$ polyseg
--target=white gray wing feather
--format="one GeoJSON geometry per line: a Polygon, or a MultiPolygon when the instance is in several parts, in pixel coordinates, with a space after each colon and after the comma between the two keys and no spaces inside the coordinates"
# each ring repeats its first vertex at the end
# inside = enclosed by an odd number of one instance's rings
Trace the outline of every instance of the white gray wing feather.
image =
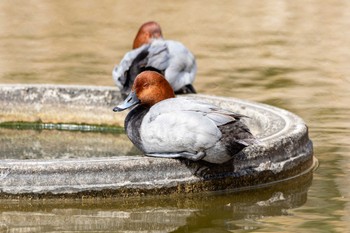
{"type": "Polygon", "coordinates": [[[148,46],[147,66],[149,67],[153,67],[161,71],[164,71],[169,65],[169,52],[167,46],[167,45],[164,40],[153,40],[149,47],[148,46]]]}
{"type": "Polygon", "coordinates": [[[147,57],[143,58],[142,62],[146,62],[141,66],[148,67],[152,67],[161,71],[163,71],[167,68],[169,60],[169,56],[167,47],[166,43],[162,40],[155,40],[150,44],[143,45],[139,48],[130,51],[125,54],[119,65],[116,65],[113,69],[112,73],[113,79],[117,87],[121,89],[123,88],[123,83],[122,85],[121,80],[125,80],[125,72],[129,70],[132,65],[141,65],[139,64],[133,64],[136,58],[143,52],[147,52],[147,57]]]}
{"type": "Polygon", "coordinates": [[[125,72],[129,70],[132,63],[135,59],[143,50],[148,48],[150,46],[148,45],[144,45],[139,48],[132,50],[126,53],[123,58],[119,64],[120,65],[115,65],[112,72],[113,79],[117,87],[121,89],[123,88],[123,84],[119,81],[122,80],[126,77],[124,77],[125,72]]]}
{"type": "Polygon", "coordinates": [[[143,145],[146,153],[163,152],[180,152],[187,151],[193,153],[210,148],[210,147],[214,146],[221,137],[221,133],[213,121],[197,112],[179,111],[165,113],[161,114],[152,121],[149,120],[150,114],[146,114],[141,125],[140,134],[143,145]]]}
{"type": "Polygon", "coordinates": [[[119,65],[115,66],[112,72],[112,74],[115,84],[121,89],[124,87],[121,81],[125,80],[124,74],[128,71],[139,54],[146,51],[148,53],[146,58],[144,58],[145,63],[141,65],[148,67],[152,67],[164,73],[165,77],[173,88],[176,91],[189,84],[192,84],[195,78],[197,68],[195,59],[192,53],[181,43],[176,41],[156,39],[149,44],[144,45],[125,54],[119,65]]]}
{"type": "Polygon", "coordinates": [[[155,105],[151,108],[149,120],[153,120],[160,115],[158,114],[176,111],[183,111],[198,112],[204,115],[210,119],[218,126],[223,125],[236,120],[239,118],[244,116],[227,110],[221,109],[216,106],[206,103],[198,101],[188,100],[185,98],[172,98],[161,102],[155,105]]]}
{"type": "Polygon", "coordinates": [[[165,75],[167,79],[175,91],[179,90],[186,85],[194,83],[196,73],[197,71],[197,67],[194,55],[181,43],[176,41],[166,40],[166,41],[170,56],[169,65],[166,70],[165,75]]]}
{"type": "Polygon", "coordinates": [[[218,126],[226,124],[237,120],[234,116],[235,113],[220,109],[215,106],[205,103],[178,98],[172,98],[163,101],[153,106],[145,116],[141,125],[141,138],[142,142],[145,147],[146,152],[150,153],[155,152],[176,152],[187,151],[194,153],[212,147],[220,140],[222,135],[218,126]],[[231,115],[226,114],[231,112],[231,115]]]}

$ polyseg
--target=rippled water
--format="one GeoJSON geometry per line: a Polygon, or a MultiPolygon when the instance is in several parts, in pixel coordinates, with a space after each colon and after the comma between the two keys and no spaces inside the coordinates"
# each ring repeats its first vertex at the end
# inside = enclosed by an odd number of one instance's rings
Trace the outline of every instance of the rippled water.
{"type": "Polygon", "coordinates": [[[346,0],[304,0],[285,1],[281,0],[187,1],[105,1],[38,1],[1,0],[0,5],[0,83],[42,83],[104,85],[113,85],[111,74],[112,68],[130,48],[139,25],[148,20],[157,20],[162,26],[165,37],[181,41],[195,54],[198,64],[198,74],[195,83],[198,92],[215,95],[230,96],[267,103],[290,110],[303,118],[309,126],[311,137],[314,143],[315,155],[320,160],[320,166],[311,179],[310,175],[277,187],[243,193],[222,193],[153,200],[146,199],[73,201],[66,203],[33,202],[29,200],[0,203],[0,229],[9,232],[113,231],[192,232],[349,232],[350,193],[349,189],[350,165],[350,104],[350,30],[350,2],[346,0]]]}

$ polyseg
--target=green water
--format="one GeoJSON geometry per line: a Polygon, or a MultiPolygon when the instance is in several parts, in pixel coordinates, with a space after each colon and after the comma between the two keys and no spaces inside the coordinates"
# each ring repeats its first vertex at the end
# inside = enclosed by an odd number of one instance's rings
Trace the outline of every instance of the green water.
{"type": "MultiPolygon", "coordinates": [[[[313,174],[275,187],[241,193],[220,193],[195,195],[190,197],[144,198],[117,200],[100,199],[88,200],[2,200],[0,211],[0,230],[6,232],[200,232],[350,232],[350,142],[350,106],[350,65],[350,2],[346,0],[300,0],[288,1],[274,0],[252,1],[239,0],[227,1],[135,1],[114,0],[96,1],[38,1],[2,0],[0,4],[0,83],[50,83],[59,84],[114,85],[111,76],[112,68],[130,48],[139,25],[148,19],[157,20],[162,26],[165,37],[183,42],[197,56],[198,74],[194,85],[199,93],[241,98],[271,104],[291,111],[302,117],[309,127],[309,131],[320,166],[313,174]]],[[[38,137],[41,144],[47,137],[46,133],[58,138],[66,137],[74,143],[75,134],[58,130],[29,131],[29,137],[38,137]]],[[[3,129],[0,140],[15,130],[3,129]]],[[[130,151],[128,140],[124,138],[126,144],[125,151],[130,151]]],[[[93,138],[100,133],[91,133],[93,138]]]]}
{"type": "Polygon", "coordinates": [[[91,132],[95,132],[110,133],[121,134],[125,133],[124,128],[120,127],[116,127],[104,125],[92,125],[68,123],[57,123],[53,124],[53,123],[31,122],[4,122],[0,123],[0,128],[6,129],[27,130],[59,130],[70,131],[91,132]]]}

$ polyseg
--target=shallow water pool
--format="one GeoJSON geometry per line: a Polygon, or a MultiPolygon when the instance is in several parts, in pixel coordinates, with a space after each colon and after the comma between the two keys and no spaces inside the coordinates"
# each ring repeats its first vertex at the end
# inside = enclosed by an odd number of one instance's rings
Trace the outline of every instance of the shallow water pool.
{"type": "Polygon", "coordinates": [[[139,150],[133,145],[125,134],[123,128],[113,127],[104,127],[84,125],[60,124],[20,123],[8,123],[6,124],[0,124],[0,159],[57,159],[80,158],[105,157],[110,157],[118,155],[135,155],[140,154],[139,150]]]}

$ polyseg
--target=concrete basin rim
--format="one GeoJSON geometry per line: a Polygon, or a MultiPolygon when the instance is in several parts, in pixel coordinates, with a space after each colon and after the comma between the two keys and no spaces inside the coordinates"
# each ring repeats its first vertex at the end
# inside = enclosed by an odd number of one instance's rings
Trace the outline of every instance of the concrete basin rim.
{"type": "Polygon", "coordinates": [[[286,123],[283,128],[279,131],[269,136],[263,138],[258,140],[265,141],[263,142],[270,140],[271,138],[275,138],[285,133],[290,128],[291,124],[291,119],[289,118],[293,118],[295,124],[301,125],[306,128],[306,124],[305,123],[300,117],[293,113],[286,110],[269,105],[252,101],[240,99],[232,97],[223,97],[210,95],[198,94],[195,95],[191,94],[191,96],[201,96],[204,98],[208,98],[215,99],[228,102],[235,102],[239,103],[243,105],[247,105],[251,107],[256,108],[270,112],[279,117],[282,118],[285,123],[286,123]]]}
{"type": "MultiPolygon", "coordinates": [[[[105,189],[122,190],[166,188],[185,187],[196,189],[197,183],[204,190],[206,189],[205,182],[219,181],[218,190],[226,179],[214,176],[198,176],[193,173],[194,169],[181,161],[173,159],[146,157],[142,155],[128,156],[117,156],[107,157],[76,158],[34,159],[27,160],[17,159],[8,159],[0,160],[0,181],[2,179],[1,192],[16,194],[27,193],[41,193],[50,192],[55,194],[68,193],[75,193],[87,191],[101,191],[105,189]],[[162,168],[155,174],[149,172],[151,166],[162,168]],[[143,170],[142,176],[136,173],[143,170]]],[[[235,170],[228,170],[227,175],[233,178],[238,176],[250,178],[250,174],[262,176],[267,172],[277,176],[284,173],[292,175],[287,179],[292,179],[312,170],[316,166],[311,164],[313,157],[312,143],[308,136],[307,126],[300,117],[286,110],[276,107],[251,101],[228,97],[224,97],[201,94],[181,96],[196,99],[203,99],[226,107],[233,110],[238,108],[238,112],[252,114],[256,120],[260,131],[264,132],[261,136],[262,145],[248,147],[248,152],[253,155],[246,160],[239,161],[235,170]],[[286,156],[280,157],[285,145],[292,145],[291,150],[286,150],[286,156]],[[229,174],[235,173],[234,177],[229,174]]],[[[91,104],[86,94],[101,96],[105,94],[115,96],[118,92],[117,88],[109,86],[53,85],[49,84],[25,85],[6,85],[0,85],[0,91],[4,86],[8,88],[3,92],[11,97],[11,88],[17,92],[23,90],[36,93],[53,89],[55,94],[69,92],[66,99],[56,98],[55,102],[72,107],[82,107],[69,99],[71,93],[78,96],[82,93],[84,106],[96,106],[101,103],[106,103],[103,107],[102,112],[112,104],[112,99],[101,98],[91,104]]],[[[14,103],[21,103],[22,98],[17,98],[14,103]]],[[[274,175],[265,185],[271,185],[274,175]]],[[[246,184],[237,182],[238,186],[244,187],[246,184]]],[[[47,106],[51,106],[51,101],[44,102],[47,106]]],[[[25,103],[32,107],[33,101],[25,103]]],[[[121,100],[114,97],[113,101],[121,100]]],[[[258,182],[264,183],[264,179],[258,182]]],[[[281,178],[278,182],[285,180],[281,178]]]]}
{"type": "MultiPolygon", "coordinates": [[[[269,142],[274,143],[274,139],[278,139],[279,136],[289,136],[295,132],[291,132],[290,131],[288,135],[284,134],[290,129],[292,125],[298,125],[302,126],[304,131],[307,128],[303,120],[298,116],[286,110],[269,105],[252,101],[240,99],[232,97],[226,97],[203,94],[192,94],[187,96],[197,99],[199,97],[206,99],[218,100],[227,103],[238,103],[244,106],[248,106],[254,109],[259,109],[270,113],[282,119],[285,124],[282,129],[266,137],[259,139],[263,143],[269,142]]],[[[148,159],[153,160],[156,158],[152,158],[139,154],[141,155],[129,156],[103,157],[95,158],[88,158],[84,159],[80,158],[62,159],[61,158],[48,160],[46,159],[27,159],[29,160],[12,159],[0,160],[0,166],[6,164],[6,165],[13,164],[11,165],[22,164],[24,162],[29,165],[30,164],[36,165],[45,164],[53,164],[65,162],[69,163],[76,162],[81,164],[85,163],[104,162],[121,162],[125,160],[130,160],[148,159]]],[[[3,87],[16,87],[21,88],[25,87],[42,88],[52,88],[75,89],[86,89],[95,90],[114,91],[118,91],[116,87],[110,86],[97,86],[75,85],[65,85],[43,84],[0,84],[0,89],[3,87]]],[[[167,158],[162,160],[168,160],[167,158]]],[[[157,158],[161,160],[163,159],[157,158]]]]}

